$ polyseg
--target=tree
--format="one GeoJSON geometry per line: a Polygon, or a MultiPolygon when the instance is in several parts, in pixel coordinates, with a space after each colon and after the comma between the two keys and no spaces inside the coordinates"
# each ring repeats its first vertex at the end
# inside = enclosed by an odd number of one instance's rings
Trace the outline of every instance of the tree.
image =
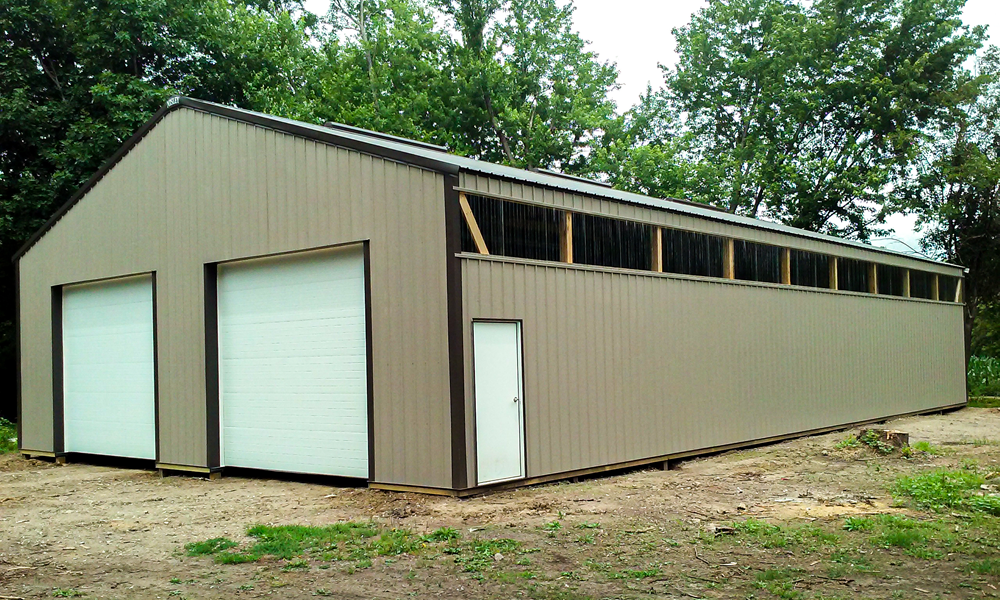
{"type": "Polygon", "coordinates": [[[689,141],[679,118],[647,88],[639,103],[625,114],[607,122],[600,137],[594,139],[580,172],[605,181],[616,188],[659,198],[685,198],[688,193],[687,185],[693,176],[692,165],[686,161],[684,154],[689,141]]]}
{"type": "MultiPolygon", "coordinates": [[[[685,115],[680,159],[692,165],[686,187],[688,199],[721,205],[732,212],[775,219],[797,227],[866,239],[884,215],[885,198],[894,193],[891,184],[915,157],[928,124],[946,115],[961,98],[968,78],[961,64],[979,48],[984,30],[968,30],[959,18],[964,0],[818,0],[808,3],[792,0],[715,0],[694,16],[690,24],[675,31],[679,60],[676,70],[664,69],[666,85],[647,102],[659,104],[656,114],[685,115]]],[[[669,147],[670,140],[657,141],[663,147],[669,147]]]]}
{"type": "Polygon", "coordinates": [[[172,95],[179,93],[271,112],[296,113],[295,99],[301,95],[309,57],[314,53],[308,43],[309,20],[220,0],[10,0],[0,4],[0,140],[0,310],[0,379],[3,383],[0,414],[12,416],[15,375],[13,324],[14,302],[11,254],[172,95]]]}
{"type": "MultiPolygon", "coordinates": [[[[964,294],[966,306],[966,340],[971,350],[980,307],[995,318],[997,305],[1000,300],[1000,49],[993,47],[979,61],[983,92],[969,103],[960,107],[952,118],[941,123],[933,143],[926,148],[923,159],[917,166],[916,176],[900,186],[906,193],[899,206],[919,214],[918,224],[928,227],[923,243],[926,250],[944,259],[968,268],[964,294]]],[[[980,344],[990,337],[987,323],[980,331],[980,344]]]]}
{"type": "Polygon", "coordinates": [[[340,122],[415,139],[441,144],[460,152],[467,150],[455,132],[458,86],[454,80],[450,54],[453,43],[447,32],[437,26],[434,13],[427,7],[409,0],[359,1],[335,0],[327,19],[333,29],[322,41],[323,64],[313,73],[314,85],[309,101],[312,119],[340,122]]]}
{"type": "Polygon", "coordinates": [[[572,27],[573,3],[562,6],[555,0],[527,0],[520,2],[493,0],[439,0],[439,4],[460,35],[461,43],[455,46],[453,56],[455,75],[460,90],[461,110],[457,111],[457,133],[462,136],[470,154],[478,158],[530,168],[556,168],[577,172],[583,168],[582,158],[585,149],[614,115],[615,108],[607,93],[616,86],[617,72],[612,64],[601,62],[572,27]]]}

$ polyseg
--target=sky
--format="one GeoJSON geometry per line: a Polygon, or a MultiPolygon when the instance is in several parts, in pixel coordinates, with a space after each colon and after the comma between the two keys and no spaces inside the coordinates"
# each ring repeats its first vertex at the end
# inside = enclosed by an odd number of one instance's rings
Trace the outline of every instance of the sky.
{"type": "MultiPolygon", "coordinates": [[[[619,89],[611,94],[621,112],[635,104],[648,85],[658,88],[663,82],[658,64],[673,65],[677,58],[672,30],[687,23],[694,12],[707,5],[707,0],[615,0],[610,11],[608,0],[575,0],[576,11],[574,21],[579,34],[590,43],[590,47],[600,58],[615,62],[619,70],[619,89]]],[[[988,25],[993,44],[1000,44],[1000,0],[967,0],[963,21],[971,25],[988,25]]],[[[900,251],[918,247],[920,233],[915,230],[915,216],[893,215],[886,224],[895,231],[889,236],[896,239],[872,240],[874,244],[900,251]]],[[[306,9],[318,14],[326,14],[330,0],[305,0],[306,9]]]]}

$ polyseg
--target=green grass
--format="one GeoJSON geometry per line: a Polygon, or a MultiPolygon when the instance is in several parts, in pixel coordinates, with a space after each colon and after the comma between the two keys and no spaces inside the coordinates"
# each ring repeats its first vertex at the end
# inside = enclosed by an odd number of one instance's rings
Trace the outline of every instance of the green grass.
{"type": "Polygon", "coordinates": [[[72,588],[57,588],[52,592],[53,597],[65,598],[66,597],[79,597],[84,596],[84,593],[72,588]]]}
{"type": "Polygon", "coordinates": [[[229,539],[221,538],[213,538],[205,541],[186,544],[185,549],[188,556],[199,556],[216,554],[218,552],[238,546],[236,542],[229,539]]]}
{"type": "Polygon", "coordinates": [[[776,569],[768,569],[757,574],[755,581],[756,587],[767,591],[779,598],[792,600],[803,597],[803,593],[795,589],[795,584],[805,572],[801,569],[789,568],[778,568],[776,569]]]}
{"type": "Polygon", "coordinates": [[[910,477],[904,476],[898,479],[893,489],[894,494],[907,498],[918,508],[940,512],[952,510],[1000,516],[1000,497],[984,495],[980,495],[980,487],[986,482],[986,478],[976,470],[937,470],[928,474],[910,477]]]}
{"type": "Polygon", "coordinates": [[[18,447],[17,436],[17,425],[5,419],[0,418],[0,454],[6,454],[16,452],[18,447]]]}
{"type": "Polygon", "coordinates": [[[857,448],[861,445],[856,435],[850,434],[845,438],[837,443],[835,447],[837,449],[857,448]]]}
{"type": "Polygon", "coordinates": [[[988,575],[1000,577],[1000,559],[992,558],[972,562],[969,566],[971,571],[982,575],[988,575]]]}
{"type": "Polygon", "coordinates": [[[453,542],[461,536],[455,529],[441,528],[426,536],[419,536],[405,529],[383,529],[371,522],[345,522],[323,527],[288,525],[280,526],[256,525],[247,529],[247,535],[255,540],[241,549],[236,542],[225,538],[218,538],[187,544],[185,548],[189,556],[211,555],[217,564],[237,564],[257,561],[266,556],[289,561],[285,566],[285,570],[309,568],[308,557],[326,562],[344,560],[354,561],[356,569],[371,567],[373,558],[416,553],[428,545],[443,542],[453,542]]]}
{"type": "Polygon", "coordinates": [[[464,572],[475,573],[481,573],[493,567],[496,563],[495,556],[499,554],[504,555],[507,560],[513,560],[511,555],[517,552],[521,546],[520,542],[510,539],[478,539],[472,541],[455,559],[455,563],[461,565],[464,572]]]}
{"type": "Polygon", "coordinates": [[[993,396],[995,397],[970,397],[968,404],[969,407],[978,408],[1000,408],[1000,397],[993,396]]]}
{"type": "Polygon", "coordinates": [[[798,545],[805,545],[812,546],[836,543],[838,539],[837,535],[812,525],[808,525],[797,527],[782,527],[752,518],[742,521],[733,523],[733,527],[738,537],[746,543],[768,549],[775,548],[786,548],[798,545]]]}
{"type": "Polygon", "coordinates": [[[938,456],[943,454],[943,450],[940,448],[925,441],[919,441],[909,447],[914,451],[921,452],[930,455],[938,456]]]}
{"type": "Polygon", "coordinates": [[[969,361],[967,376],[970,396],[1000,396],[1000,358],[972,356],[969,361]]]}
{"type": "MultiPolygon", "coordinates": [[[[870,544],[876,547],[886,549],[897,548],[914,557],[929,560],[942,558],[945,554],[938,549],[939,544],[948,544],[949,539],[941,534],[941,527],[936,523],[923,522],[899,515],[889,514],[882,514],[869,517],[850,517],[845,520],[844,529],[854,532],[866,533],[870,544]]],[[[838,557],[843,559],[846,555],[839,551],[834,553],[833,560],[838,563],[838,557]]]]}

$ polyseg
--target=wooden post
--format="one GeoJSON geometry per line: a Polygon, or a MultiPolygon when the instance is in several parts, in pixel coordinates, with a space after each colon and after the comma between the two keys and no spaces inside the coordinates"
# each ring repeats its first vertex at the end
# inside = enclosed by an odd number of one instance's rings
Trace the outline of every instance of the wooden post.
{"type": "Polygon", "coordinates": [[[465,193],[459,192],[459,200],[461,211],[475,243],[478,253],[485,255],[489,255],[489,251],[478,224],[469,204],[465,193]]]}
{"type": "Polygon", "coordinates": [[[729,279],[735,279],[735,240],[731,238],[726,238],[723,248],[724,249],[723,262],[723,277],[729,279]]]}
{"type": "Polygon", "coordinates": [[[963,283],[964,279],[960,277],[961,278],[957,278],[955,292],[954,302],[958,303],[962,302],[963,283]]]}
{"type": "Polygon", "coordinates": [[[567,211],[563,215],[560,225],[560,261],[571,264],[573,263],[573,243],[572,220],[572,213],[567,211]]]}
{"type": "Polygon", "coordinates": [[[791,281],[790,248],[780,248],[780,264],[781,284],[791,285],[791,281]]]}
{"type": "Polygon", "coordinates": [[[651,245],[652,259],[651,263],[652,267],[652,271],[660,273],[663,272],[663,257],[662,234],[662,228],[653,226],[652,231],[652,243],[651,245]]]}
{"type": "Polygon", "coordinates": [[[911,290],[910,269],[903,269],[903,285],[902,287],[903,297],[911,297],[911,290]]]}
{"type": "Polygon", "coordinates": [[[932,279],[931,286],[931,299],[935,301],[940,301],[940,300],[939,274],[934,274],[932,279]]]}
{"type": "Polygon", "coordinates": [[[829,289],[838,290],[839,288],[838,257],[834,256],[830,256],[828,259],[829,269],[829,289]]]}
{"type": "Polygon", "coordinates": [[[869,263],[868,268],[868,283],[869,293],[874,294],[878,294],[877,269],[877,265],[874,263],[869,263]]]}

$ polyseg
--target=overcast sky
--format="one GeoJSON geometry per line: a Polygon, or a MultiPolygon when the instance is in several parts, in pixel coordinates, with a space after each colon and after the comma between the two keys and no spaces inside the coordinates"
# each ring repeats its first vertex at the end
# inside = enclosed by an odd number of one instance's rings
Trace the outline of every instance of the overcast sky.
{"type": "MultiPolygon", "coordinates": [[[[656,88],[663,82],[658,64],[672,65],[676,60],[675,43],[671,30],[687,23],[694,12],[707,4],[707,0],[616,0],[612,4],[605,0],[576,0],[575,25],[582,37],[590,42],[592,48],[602,59],[614,61],[618,65],[620,89],[611,94],[621,111],[626,110],[635,103],[648,84],[656,88]]],[[[988,25],[992,43],[1000,44],[1000,0],[968,0],[963,18],[968,25],[988,25]]],[[[920,235],[914,229],[915,218],[898,215],[891,218],[889,223],[896,231],[895,236],[915,248],[920,235]]],[[[325,14],[330,0],[305,0],[305,7],[314,13],[325,14]]],[[[891,239],[874,243],[905,252],[905,247],[891,239]]]]}

